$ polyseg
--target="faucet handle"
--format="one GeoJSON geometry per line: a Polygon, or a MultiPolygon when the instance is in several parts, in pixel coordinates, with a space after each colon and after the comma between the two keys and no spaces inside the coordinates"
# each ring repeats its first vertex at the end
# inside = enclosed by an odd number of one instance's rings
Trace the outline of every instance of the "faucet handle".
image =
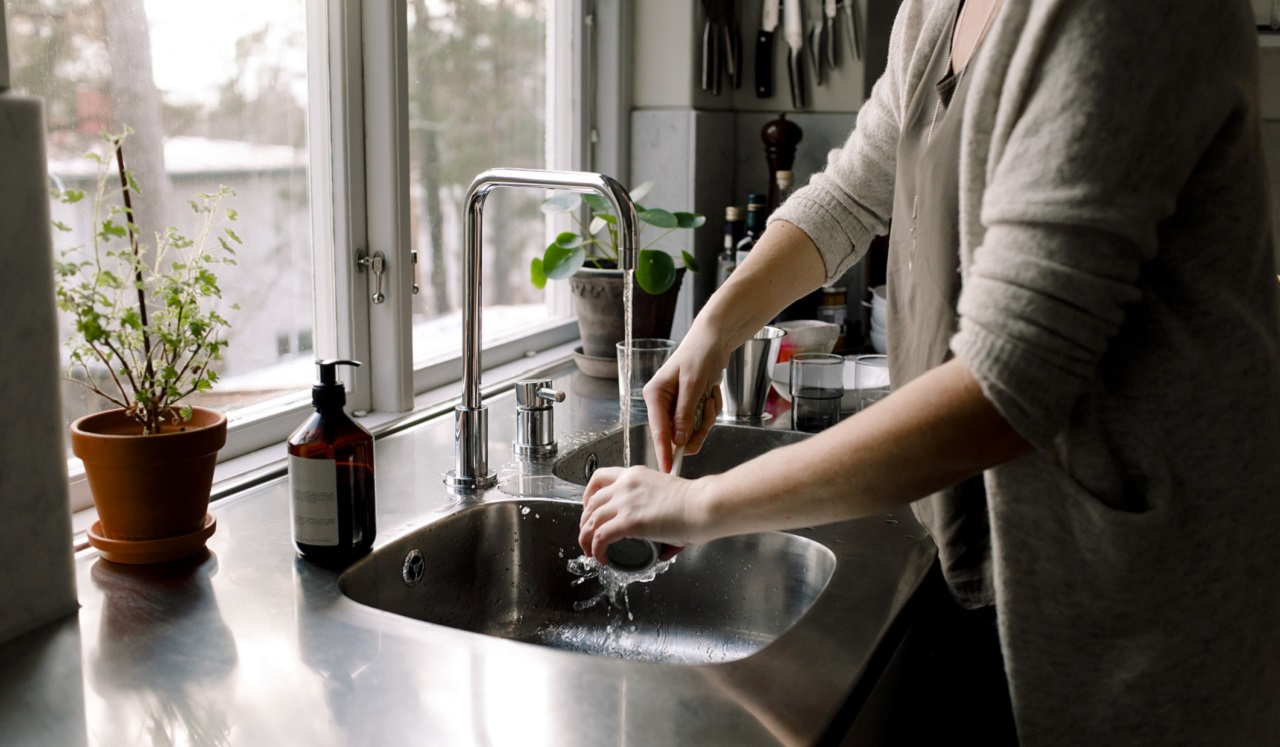
{"type": "Polygon", "coordinates": [[[552,380],[526,380],[517,382],[515,386],[517,405],[517,436],[513,446],[514,453],[522,457],[553,457],[557,451],[554,435],[554,403],[565,401],[564,392],[554,389],[552,380]]]}
{"type": "Polygon", "coordinates": [[[555,403],[564,402],[565,394],[561,391],[554,389],[552,380],[546,380],[526,380],[518,381],[515,386],[516,398],[518,407],[529,409],[546,409],[555,403]]]}

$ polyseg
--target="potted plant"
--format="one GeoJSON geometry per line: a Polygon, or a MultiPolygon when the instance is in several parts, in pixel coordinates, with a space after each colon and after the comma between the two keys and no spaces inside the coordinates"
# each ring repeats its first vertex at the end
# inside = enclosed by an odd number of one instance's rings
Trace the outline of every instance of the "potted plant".
{"type": "MultiPolygon", "coordinates": [[[[548,198],[541,206],[545,214],[569,214],[580,230],[560,233],[540,257],[532,260],[531,279],[536,288],[543,288],[548,279],[568,278],[573,296],[585,357],[615,362],[615,344],[623,338],[623,274],[618,268],[618,242],[617,219],[608,203],[595,194],[561,193],[548,198]],[[583,224],[579,208],[585,202],[591,213],[591,222],[583,224]]],[[[637,337],[669,337],[677,298],[685,270],[698,272],[697,262],[689,252],[681,250],[681,266],[677,267],[674,258],[664,250],[654,248],[663,238],[678,229],[695,229],[705,224],[705,217],[699,214],[644,207],[640,202],[654,186],[650,180],[630,190],[642,231],[646,224],[664,231],[649,242],[641,241],[634,283],[642,293],[633,293],[633,334],[637,337]]],[[[614,375],[608,365],[602,369],[614,375]]]]}
{"type": "MultiPolygon", "coordinates": [[[[111,156],[86,155],[98,164],[96,189],[91,201],[92,238],[87,243],[64,250],[55,264],[57,305],[72,318],[73,331],[66,341],[69,353],[68,377],[116,405],[116,409],[84,416],[70,425],[72,452],[82,460],[99,517],[88,538],[109,560],[132,563],[163,562],[198,552],[217,525],[207,510],[216,456],[226,439],[226,417],[215,410],[181,404],[184,397],[210,389],[218,377],[212,364],[221,359],[228,323],[214,308],[221,296],[216,268],[234,262],[234,246],[242,240],[222,222],[236,220],[235,210],[221,208],[223,200],[234,193],[227,186],[189,201],[196,216],[196,230],[190,239],[172,227],[156,233],[154,245],[145,244],[133,219],[132,198],[140,191],[125,164],[122,147],[129,130],[121,134],[104,134],[111,156]]],[[[84,201],[84,191],[65,189],[54,194],[65,205],[84,201]]],[[[71,230],[55,221],[57,231],[71,230]]]]}

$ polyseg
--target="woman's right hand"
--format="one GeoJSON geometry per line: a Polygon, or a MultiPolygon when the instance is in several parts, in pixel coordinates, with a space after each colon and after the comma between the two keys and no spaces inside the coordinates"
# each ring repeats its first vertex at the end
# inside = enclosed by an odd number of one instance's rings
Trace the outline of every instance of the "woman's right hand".
{"type": "Polygon", "coordinates": [[[687,454],[697,454],[723,406],[719,383],[729,355],[713,336],[707,335],[696,322],[693,328],[670,358],[644,387],[644,394],[655,451],[661,472],[670,472],[674,447],[685,445],[687,454]],[[704,405],[700,422],[695,428],[696,412],[700,402],[704,405]]]}

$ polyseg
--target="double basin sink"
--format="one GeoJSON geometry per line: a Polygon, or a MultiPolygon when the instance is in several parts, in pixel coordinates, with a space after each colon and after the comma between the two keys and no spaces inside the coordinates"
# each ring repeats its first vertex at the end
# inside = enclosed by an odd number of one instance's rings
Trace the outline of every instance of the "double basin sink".
{"type": "MultiPolygon", "coordinates": [[[[600,581],[570,570],[571,561],[583,555],[577,544],[580,502],[531,495],[486,499],[433,522],[376,550],[340,576],[341,592],[361,604],[430,623],[486,635],[594,655],[671,664],[696,665],[744,659],[766,647],[793,626],[823,593],[836,567],[836,556],[825,545],[793,533],[769,532],[727,538],[684,549],[669,566],[650,581],[630,584],[611,600],[600,581]]],[[[717,425],[699,454],[686,458],[682,474],[694,478],[723,471],[774,448],[801,440],[805,435],[784,430],[717,425]]],[[[554,478],[583,486],[596,468],[622,464],[622,430],[617,430],[566,452],[550,468],[554,478]]],[[[646,425],[634,426],[630,443],[637,463],[656,464],[646,425]]]]}

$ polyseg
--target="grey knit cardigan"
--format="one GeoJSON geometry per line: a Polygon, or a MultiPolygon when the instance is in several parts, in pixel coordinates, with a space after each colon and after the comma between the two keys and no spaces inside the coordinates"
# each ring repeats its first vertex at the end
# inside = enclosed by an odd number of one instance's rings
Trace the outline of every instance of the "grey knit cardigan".
{"type": "MultiPolygon", "coordinates": [[[[1036,446],[1035,453],[988,471],[997,603],[1017,725],[1023,745],[1280,745],[1280,315],[1259,124],[1256,40],[1250,7],[1244,0],[1138,2],[1109,0],[1007,0],[971,65],[960,162],[961,323],[951,345],[1010,424],[1036,446]]],[[[905,0],[892,35],[888,69],[869,97],[845,146],[773,216],[799,226],[815,241],[833,279],[862,257],[870,239],[889,228],[899,121],[958,0],[905,0]]]]}

